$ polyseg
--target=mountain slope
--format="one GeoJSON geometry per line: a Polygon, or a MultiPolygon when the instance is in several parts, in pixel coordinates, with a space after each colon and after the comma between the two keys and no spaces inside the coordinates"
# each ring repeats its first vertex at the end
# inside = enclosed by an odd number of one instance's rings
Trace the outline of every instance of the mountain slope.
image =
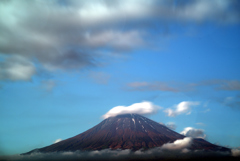
{"type": "MultiPolygon", "coordinates": [[[[173,131],[165,126],[160,124],[140,115],[136,114],[126,114],[124,115],[119,115],[115,117],[111,117],[104,120],[100,123],[92,128],[80,134],[73,137],[45,147],[28,152],[27,154],[37,151],[40,152],[51,152],[66,151],[89,150],[114,149],[133,149],[131,150],[147,149],[155,147],[159,147],[167,143],[171,143],[179,139],[186,137],[173,131]]],[[[212,144],[202,139],[194,139],[190,149],[196,150],[200,150],[225,151],[229,151],[229,149],[212,144]]]]}

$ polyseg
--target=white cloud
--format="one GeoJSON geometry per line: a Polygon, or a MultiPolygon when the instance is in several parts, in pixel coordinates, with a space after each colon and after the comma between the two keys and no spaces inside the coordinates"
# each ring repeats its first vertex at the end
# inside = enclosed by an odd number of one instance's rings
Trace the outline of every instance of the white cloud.
{"type": "Polygon", "coordinates": [[[232,156],[237,157],[239,157],[240,155],[240,149],[232,149],[231,152],[232,152],[232,156]]]}
{"type": "Polygon", "coordinates": [[[75,1],[69,1],[66,5],[61,5],[58,0],[49,2],[32,1],[28,2],[19,0],[20,1],[12,1],[0,2],[0,13],[4,18],[1,22],[0,30],[2,31],[0,34],[0,53],[5,55],[16,54],[32,59],[32,58],[37,59],[40,64],[48,70],[53,71],[59,69],[65,70],[72,69],[79,69],[91,66],[95,66],[101,63],[99,57],[106,57],[106,55],[101,52],[103,48],[109,48],[112,50],[119,51],[129,50],[144,45],[143,34],[137,29],[133,29],[124,31],[119,29],[114,24],[115,22],[120,23],[126,20],[121,20],[122,13],[133,15],[134,18],[138,15],[144,14],[141,8],[145,8],[147,6],[141,4],[145,2],[133,4],[134,3],[127,3],[126,1],[117,3],[113,2],[110,6],[106,1],[83,1],[79,2],[75,1]]]}
{"type": "Polygon", "coordinates": [[[21,80],[26,81],[31,80],[32,77],[35,73],[35,68],[33,64],[29,61],[23,57],[19,56],[12,56],[14,57],[7,58],[4,62],[0,62],[0,79],[5,80],[10,80],[14,81],[21,80]]]}
{"type": "Polygon", "coordinates": [[[110,110],[104,115],[102,117],[105,119],[109,117],[113,117],[121,114],[134,113],[142,115],[148,114],[152,114],[157,112],[161,107],[153,104],[153,103],[145,101],[144,102],[138,103],[133,104],[129,106],[118,106],[114,107],[110,110]]]}
{"type": "Polygon", "coordinates": [[[105,1],[81,1],[80,3],[77,1],[71,1],[74,2],[70,5],[72,6],[76,6],[79,15],[84,22],[85,24],[83,25],[95,25],[101,23],[107,23],[111,22],[113,23],[117,21],[119,21],[123,22],[127,19],[129,18],[131,19],[142,18],[150,15],[152,11],[151,10],[152,7],[155,1],[151,1],[147,2],[143,0],[137,0],[139,1],[134,0],[130,1],[124,0],[118,1],[118,0],[113,2],[105,1]]]}
{"type": "Polygon", "coordinates": [[[169,108],[168,108],[163,112],[166,112],[167,113],[169,117],[174,117],[181,114],[187,114],[187,115],[191,113],[191,107],[194,106],[201,104],[198,102],[184,101],[182,102],[181,102],[177,105],[173,108],[175,109],[169,108]]]}
{"type": "Polygon", "coordinates": [[[185,138],[177,140],[172,143],[168,143],[164,144],[161,148],[163,149],[172,150],[182,150],[189,147],[192,143],[192,138],[190,137],[185,137],[185,138]]]}
{"type": "Polygon", "coordinates": [[[54,142],[55,143],[57,143],[63,140],[60,138],[58,140],[57,138],[54,142]]]}
{"type": "MultiPolygon", "coordinates": [[[[0,51],[1,55],[11,55],[16,54],[31,60],[36,60],[41,65],[49,71],[60,70],[80,69],[99,65],[114,53],[122,54],[122,52],[132,50],[142,46],[146,47],[153,38],[152,32],[148,32],[157,25],[156,23],[162,24],[167,22],[196,22],[207,21],[227,23],[239,22],[239,11],[237,7],[239,2],[226,0],[207,0],[180,2],[151,0],[147,1],[141,0],[135,1],[122,0],[110,1],[106,0],[98,1],[60,1],[56,0],[50,1],[29,1],[20,0],[16,1],[0,1],[0,15],[4,18],[1,18],[0,33],[0,51]],[[108,54],[103,53],[107,48],[108,54]],[[150,17],[153,21],[148,21],[150,17]],[[151,36],[151,40],[146,38],[151,36]]],[[[19,70],[26,71],[30,74],[21,75],[11,74],[7,77],[11,80],[29,80],[30,76],[34,73],[32,69],[21,66],[19,70]]],[[[157,83],[152,86],[142,87],[143,89],[156,88],[156,90],[176,91],[174,89],[162,84],[157,83]]],[[[239,82],[232,82],[221,88],[227,90],[239,90],[239,82]]]]}
{"type": "Polygon", "coordinates": [[[227,9],[228,3],[227,1],[211,0],[212,1],[204,0],[199,0],[197,1],[193,1],[195,2],[191,3],[180,10],[177,11],[179,18],[187,19],[192,20],[200,21],[207,20],[211,20],[216,19],[221,20],[221,13],[227,9]],[[214,6],[215,10],[212,9],[214,6]]]}
{"type": "Polygon", "coordinates": [[[192,127],[188,127],[184,128],[184,129],[180,134],[184,135],[188,137],[196,138],[200,138],[205,139],[206,137],[206,133],[205,135],[204,130],[200,129],[196,129],[192,127]]]}

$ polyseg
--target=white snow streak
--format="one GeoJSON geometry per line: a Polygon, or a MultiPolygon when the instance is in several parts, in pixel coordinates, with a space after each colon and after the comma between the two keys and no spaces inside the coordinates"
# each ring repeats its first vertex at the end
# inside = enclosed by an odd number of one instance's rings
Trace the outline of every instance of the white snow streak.
{"type": "Polygon", "coordinates": [[[154,129],[155,129],[151,124],[149,125],[154,129]]]}
{"type": "Polygon", "coordinates": [[[132,120],[134,123],[135,126],[135,119],[133,117],[132,120]]]}

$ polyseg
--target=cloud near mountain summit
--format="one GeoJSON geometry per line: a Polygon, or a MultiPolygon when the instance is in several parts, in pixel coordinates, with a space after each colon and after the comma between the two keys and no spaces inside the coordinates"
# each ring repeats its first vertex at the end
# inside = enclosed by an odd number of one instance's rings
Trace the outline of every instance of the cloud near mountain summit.
{"type": "Polygon", "coordinates": [[[153,104],[153,103],[146,101],[144,101],[140,103],[135,103],[129,106],[118,106],[114,107],[110,110],[104,115],[102,117],[105,119],[109,117],[112,117],[123,114],[132,113],[143,115],[156,113],[162,107],[153,104]]]}
{"type": "MultiPolygon", "coordinates": [[[[159,110],[164,108],[157,105],[154,105],[152,102],[144,101],[140,103],[135,103],[129,106],[118,106],[114,107],[101,117],[105,119],[109,117],[112,117],[123,114],[132,113],[143,115],[152,114],[156,113],[159,110]]],[[[191,114],[192,108],[190,107],[196,106],[200,104],[200,102],[187,101],[183,101],[178,104],[173,107],[175,108],[167,108],[163,111],[170,117],[174,117],[181,114],[185,114],[187,115],[191,114]]]]}

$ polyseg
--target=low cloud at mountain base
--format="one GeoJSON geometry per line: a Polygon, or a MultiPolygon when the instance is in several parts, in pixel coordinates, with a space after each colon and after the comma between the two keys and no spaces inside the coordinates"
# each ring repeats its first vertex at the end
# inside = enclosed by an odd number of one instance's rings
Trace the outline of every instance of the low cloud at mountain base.
{"type": "Polygon", "coordinates": [[[0,157],[0,160],[23,161],[30,161],[53,160],[61,160],[59,161],[68,160],[123,160],[160,160],[164,159],[169,160],[180,160],[184,159],[188,160],[195,159],[200,160],[208,158],[222,160],[235,160],[239,159],[240,155],[236,155],[236,151],[232,151],[232,154],[225,152],[220,152],[206,151],[198,150],[192,151],[186,148],[182,149],[168,149],[161,147],[156,147],[158,148],[153,148],[149,150],[143,151],[145,150],[139,150],[134,152],[129,149],[123,150],[117,149],[119,150],[103,149],[105,150],[87,151],[65,152],[40,153],[36,152],[29,155],[14,155],[10,156],[0,157]]]}

